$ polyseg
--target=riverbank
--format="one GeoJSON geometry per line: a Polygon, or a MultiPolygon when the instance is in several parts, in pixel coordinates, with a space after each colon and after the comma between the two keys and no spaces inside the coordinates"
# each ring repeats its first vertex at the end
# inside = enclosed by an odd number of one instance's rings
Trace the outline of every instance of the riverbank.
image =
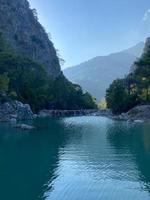
{"type": "Polygon", "coordinates": [[[1,103],[0,104],[0,122],[15,122],[13,123],[20,121],[32,120],[36,118],[52,117],[56,117],[75,116],[79,116],[92,115],[92,114],[97,112],[97,110],[95,109],[83,110],[42,110],[37,113],[38,114],[33,113],[29,104],[23,104],[22,102],[16,101],[7,101],[9,102],[1,103]]]}
{"type": "Polygon", "coordinates": [[[138,106],[137,106],[128,111],[128,112],[120,114],[121,115],[114,115],[110,109],[99,110],[94,113],[89,114],[92,116],[104,116],[110,118],[114,120],[124,121],[133,122],[150,122],[150,105],[140,105],[138,106]]]}
{"type": "Polygon", "coordinates": [[[137,106],[132,109],[126,113],[122,113],[121,115],[113,115],[110,109],[101,109],[81,110],[42,110],[38,112],[40,113],[34,114],[31,109],[30,105],[21,103],[22,102],[16,101],[11,101],[9,102],[1,103],[0,106],[0,122],[12,122],[17,123],[15,122],[21,121],[32,120],[36,118],[53,117],[60,117],[79,116],[104,116],[110,118],[114,120],[131,121],[141,121],[145,122],[150,121],[150,105],[145,105],[137,106]]]}
{"type": "Polygon", "coordinates": [[[150,122],[150,105],[139,105],[141,106],[137,106],[133,108],[126,113],[121,113],[123,114],[116,116],[111,117],[116,120],[120,120],[134,122],[134,121],[137,122],[135,121],[140,122],[150,122]]]}

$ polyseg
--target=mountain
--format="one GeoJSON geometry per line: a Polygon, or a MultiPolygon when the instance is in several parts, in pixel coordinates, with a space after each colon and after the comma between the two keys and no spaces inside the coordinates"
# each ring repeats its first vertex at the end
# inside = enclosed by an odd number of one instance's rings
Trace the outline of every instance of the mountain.
{"type": "Polygon", "coordinates": [[[144,46],[144,42],[141,42],[136,45],[130,48],[120,52],[111,54],[107,56],[99,56],[80,64],[76,66],[70,67],[64,70],[63,72],[66,77],[71,81],[82,86],[83,89],[89,91],[92,95],[96,97],[98,101],[103,97],[105,96],[105,94],[106,90],[114,79],[123,77],[129,72],[130,68],[133,63],[142,53],[144,46]]]}
{"type": "Polygon", "coordinates": [[[72,110],[89,109],[98,108],[90,93],[84,93],[79,85],[72,84],[71,82],[66,79],[61,71],[58,57],[55,49],[47,34],[42,26],[38,21],[36,10],[31,8],[27,0],[0,0],[0,104],[7,103],[10,101],[17,100],[25,104],[29,104],[34,112],[44,109],[52,110],[56,109],[67,110],[72,110]]]}
{"type": "Polygon", "coordinates": [[[150,105],[150,53],[150,37],[146,39],[145,45],[142,54],[131,67],[129,73],[125,78],[119,79],[114,80],[110,85],[107,91],[106,96],[107,107],[112,110],[113,113],[116,114],[126,113],[122,119],[123,121],[124,119],[133,121],[137,119],[139,120],[139,119],[143,121],[147,121],[150,117],[148,109],[150,108],[146,105],[150,105]]]}
{"type": "Polygon", "coordinates": [[[47,73],[55,77],[62,73],[61,72],[60,68],[59,59],[57,56],[57,54],[52,42],[49,39],[48,35],[45,31],[41,24],[38,21],[38,19],[37,14],[35,9],[31,9],[29,4],[27,0],[0,0],[0,32],[4,35],[8,42],[16,53],[22,54],[36,61],[37,61],[44,66],[45,66],[47,73]]]}

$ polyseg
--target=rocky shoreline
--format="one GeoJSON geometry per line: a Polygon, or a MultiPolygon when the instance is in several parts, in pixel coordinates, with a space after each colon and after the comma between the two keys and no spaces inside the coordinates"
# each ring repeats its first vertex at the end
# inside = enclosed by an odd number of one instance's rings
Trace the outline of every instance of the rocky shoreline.
{"type": "Polygon", "coordinates": [[[9,102],[1,103],[0,104],[0,122],[14,122],[21,121],[32,120],[36,118],[53,117],[59,117],[72,116],[76,116],[91,115],[97,112],[97,110],[42,110],[37,114],[35,114],[33,113],[29,104],[24,104],[19,101],[7,101],[9,102]]]}
{"type": "Polygon", "coordinates": [[[28,120],[33,120],[34,118],[34,114],[31,109],[29,105],[28,104],[24,104],[18,101],[8,101],[10,102],[0,103],[0,122],[14,122],[28,120]]]}
{"type": "MultiPolygon", "coordinates": [[[[11,102],[0,103],[0,122],[9,122],[16,123],[19,121],[23,121],[32,120],[36,118],[53,117],[58,117],[77,116],[104,116],[110,118],[114,120],[119,120],[133,122],[149,122],[150,120],[150,105],[145,105],[137,106],[126,113],[122,113],[121,115],[113,115],[111,111],[112,110],[107,109],[101,110],[41,110],[38,114],[34,114],[28,104],[24,104],[18,101],[9,101],[11,102]]],[[[24,126],[17,126],[17,128],[21,128],[28,129],[28,127],[23,125],[24,126]]],[[[33,127],[29,127],[30,129],[33,127]]]]}
{"type": "Polygon", "coordinates": [[[117,120],[119,120],[131,122],[150,122],[150,105],[139,105],[141,106],[137,106],[133,108],[126,113],[122,113],[122,114],[117,116],[113,116],[112,119],[117,120]]]}
{"type": "Polygon", "coordinates": [[[134,122],[150,122],[150,105],[140,105],[138,106],[137,106],[128,111],[128,112],[120,114],[121,115],[114,115],[109,109],[99,110],[94,113],[91,113],[90,116],[104,116],[109,118],[113,120],[121,121],[134,122]]]}

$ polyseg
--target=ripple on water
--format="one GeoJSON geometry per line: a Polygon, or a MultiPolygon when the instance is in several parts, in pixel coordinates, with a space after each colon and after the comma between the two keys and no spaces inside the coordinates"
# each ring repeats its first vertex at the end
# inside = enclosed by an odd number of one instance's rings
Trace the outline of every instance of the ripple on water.
{"type": "Polygon", "coordinates": [[[11,126],[5,125],[0,125],[0,196],[2,200],[8,200],[12,199],[19,200],[70,200],[125,200],[150,200],[150,139],[149,135],[150,125],[146,124],[131,124],[124,122],[116,122],[104,117],[68,117],[70,118],[46,119],[40,119],[33,121],[34,125],[38,127],[37,131],[31,132],[24,134],[24,132],[17,132],[11,126]]]}

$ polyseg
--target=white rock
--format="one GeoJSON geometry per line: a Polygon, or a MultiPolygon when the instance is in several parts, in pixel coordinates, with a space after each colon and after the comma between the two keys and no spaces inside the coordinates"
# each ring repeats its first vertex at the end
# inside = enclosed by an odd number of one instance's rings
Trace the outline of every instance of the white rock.
{"type": "Polygon", "coordinates": [[[34,128],[36,127],[25,124],[19,124],[14,127],[17,128],[25,130],[31,130],[36,129],[34,128]]]}

